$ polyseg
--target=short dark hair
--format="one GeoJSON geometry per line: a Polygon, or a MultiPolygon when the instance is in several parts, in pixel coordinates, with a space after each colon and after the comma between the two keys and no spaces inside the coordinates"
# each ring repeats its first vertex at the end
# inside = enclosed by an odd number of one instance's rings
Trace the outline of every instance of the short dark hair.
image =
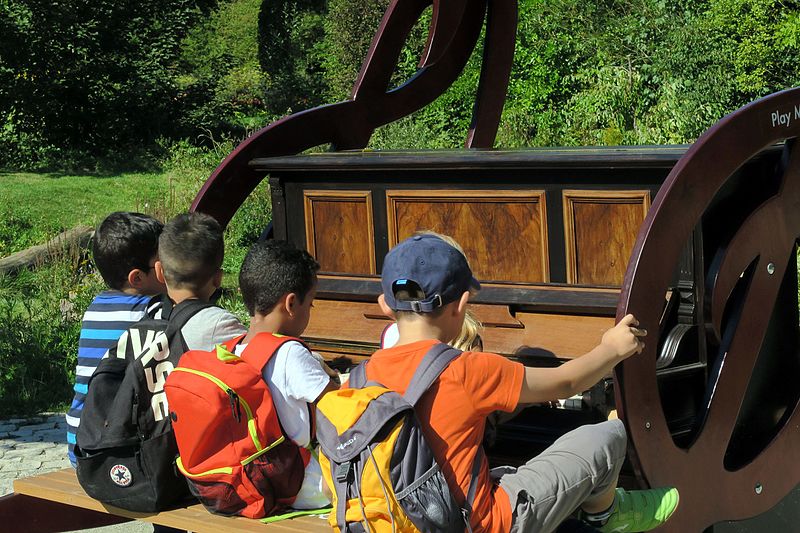
{"type": "Polygon", "coordinates": [[[212,216],[197,212],[178,215],[166,224],[159,240],[159,256],[165,279],[170,287],[196,290],[202,287],[217,274],[221,267],[224,255],[224,240],[222,227],[212,216]]]}
{"type": "Polygon", "coordinates": [[[120,290],[125,287],[129,273],[134,269],[150,270],[150,261],[157,256],[160,235],[164,227],[161,222],[147,215],[135,212],[112,212],[99,224],[94,233],[92,249],[94,262],[105,282],[110,288],[120,290]]]}
{"type": "Polygon", "coordinates": [[[316,260],[305,250],[299,250],[284,241],[268,240],[255,243],[250,249],[245,257],[240,271],[239,280],[240,289],[245,305],[252,317],[257,313],[268,314],[284,294],[295,293],[303,301],[313,286],[316,273],[320,267],[316,260]]]}

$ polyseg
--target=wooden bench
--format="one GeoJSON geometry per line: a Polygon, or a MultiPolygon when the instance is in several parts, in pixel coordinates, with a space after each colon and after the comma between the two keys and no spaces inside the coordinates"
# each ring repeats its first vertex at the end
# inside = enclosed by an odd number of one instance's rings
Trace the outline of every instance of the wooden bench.
{"type": "Polygon", "coordinates": [[[102,526],[137,520],[153,523],[199,533],[215,533],[220,531],[276,533],[287,532],[327,532],[331,530],[326,520],[316,517],[303,517],[265,525],[259,521],[239,517],[233,518],[214,515],[205,510],[200,504],[155,514],[137,513],[105,505],[89,497],[80,486],[73,469],[67,469],[28,478],[17,479],[13,483],[14,493],[0,498],[0,531],[14,524],[15,530],[30,533],[50,533],[102,526]]]}

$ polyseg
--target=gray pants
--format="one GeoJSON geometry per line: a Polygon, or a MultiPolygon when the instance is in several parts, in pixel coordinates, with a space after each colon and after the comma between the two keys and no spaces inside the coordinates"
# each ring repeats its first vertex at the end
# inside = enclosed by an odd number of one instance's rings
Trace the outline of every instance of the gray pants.
{"type": "Polygon", "coordinates": [[[582,426],[562,436],[543,452],[518,468],[508,467],[499,467],[492,470],[492,476],[509,495],[513,517],[511,532],[546,533],[554,530],[587,499],[604,492],[616,484],[617,478],[625,457],[627,439],[624,425],[618,419],[597,424],[582,426]]]}

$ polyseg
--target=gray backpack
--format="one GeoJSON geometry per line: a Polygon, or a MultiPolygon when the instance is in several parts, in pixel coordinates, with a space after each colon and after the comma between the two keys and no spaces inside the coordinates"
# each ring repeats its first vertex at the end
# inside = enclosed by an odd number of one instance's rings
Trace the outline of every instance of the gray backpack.
{"type": "Polygon", "coordinates": [[[367,532],[387,530],[398,532],[462,532],[469,529],[469,517],[474,499],[483,448],[478,447],[472,470],[470,486],[464,506],[458,505],[425,438],[414,409],[417,402],[444,370],[462,352],[444,344],[437,344],[427,352],[412,378],[405,395],[400,395],[378,383],[366,381],[365,362],[354,368],[350,375],[348,388],[326,394],[318,404],[317,435],[321,451],[320,458],[323,474],[333,490],[334,510],[328,519],[332,526],[342,532],[367,532]]]}

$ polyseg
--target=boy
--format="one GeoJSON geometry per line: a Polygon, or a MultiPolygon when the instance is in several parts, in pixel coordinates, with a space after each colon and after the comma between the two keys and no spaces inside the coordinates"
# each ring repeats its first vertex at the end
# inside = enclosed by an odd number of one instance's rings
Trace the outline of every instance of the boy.
{"type": "MultiPolygon", "coordinates": [[[[473,531],[553,531],[580,506],[584,520],[603,531],[647,531],[665,522],[679,504],[675,488],[628,492],[616,488],[617,477],[625,456],[626,436],[623,424],[617,420],[579,428],[561,437],[549,449],[517,469],[506,467],[489,472],[487,460],[483,457],[470,522],[473,531]]],[[[644,331],[636,328],[636,320],[631,314],[603,335],[601,343],[587,354],[555,368],[527,368],[495,354],[466,352],[452,362],[416,407],[417,414],[428,434],[428,441],[458,502],[463,502],[470,483],[472,462],[480,446],[487,415],[496,410],[511,412],[517,405],[548,401],[581,392],[600,380],[620,361],[642,350],[644,331]]],[[[461,329],[470,292],[480,289],[462,253],[433,235],[418,235],[401,242],[387,254],[382,271],[382,293],[378,300],[383,312],[397,321],[400,335],[396,347],[375,352],[366,368],[367,378],[403,394],[419,362],[432,345],[455,338],[461,329]]]]}
{"type": "Polygon", "coordinates": [[[95,265],[109,288],[96,296],[83,316],[79,343],[73,401],[66,416],[67,426],[68,457],[72,465],[76,465],[74,451],[77,431],[87,391],[88,381],[104,354],[115,344],[122,333],[131,325],[147,315],[153,316],[159,307],[153,296],[165,292],[165,286],[157,277],[154,270],[158,247],[158,240],[164,225],[157,220],[144,214],[132,212],[114,212],[107,216],[96,229],[93,240],[93,257],[95,265]]]}
{"type": "MultiPolygon", "coordinates": [[[[224,255],[224,240],[223,229],[213,217],[202,213],[187,213],[176,216],[165,225],[158,239],[158,257],[152,267],[156,279],[166,290],[168,301],[164,300],[164,305],[176,306],[182,302],[192,299],[210,302],[221,285],[223,273],[221,268],[224,255]]],[[[246,330],[233,314],[217,306],[212,306],[199,310],[185,323],[180,332],[189,350],[211,350],[216,344],[243,334],[246,330]]],[[[180,533],[180,530],[154,524],[153,533],[180,533]]]]}
{"type": "MultiPolygon", "coordinates": [[[[239,356],[251,340],[261,332],[296,337],[302,334],[308,323],[313,300],[316,293],[318,264],[306,251],[295,249],[283,241],[261,241],[253,245],[244,259],[239,279],[242,296],[251,318],[248,333],[234,351],[239,356]]],[[[262,375],[270,390],[279,420],[286,435],[299,446],[308,447],[312,440],[313,414],[317,402],[324,393],[337,388],[325,368],[302,343],[291,341],[282,345],[262,370],[262,375]]],[[[323,480],[316,454],[312,453],[301,487],[291,507],[298,509],[317,509],[328,505],[331,499],[323,493],[323,480]]]]}
{"type": "MultiPolygon", "coordinates": [[[[159,256],[154,268],[157,279],[165,285],[168,296],[174,306],[191,298],[210,302],[221,285],[223,273],[221,268],[224,254],[223,230],[214,217],[201,213],[186,213],[176,217],[166,224],[159,239],[159,256]]],[[[244,333],[246,329],[233,314],[217,306],[203,309],[192,316],[180,331],[189,350],[212,350],[215,345],[244,333]]]]}

